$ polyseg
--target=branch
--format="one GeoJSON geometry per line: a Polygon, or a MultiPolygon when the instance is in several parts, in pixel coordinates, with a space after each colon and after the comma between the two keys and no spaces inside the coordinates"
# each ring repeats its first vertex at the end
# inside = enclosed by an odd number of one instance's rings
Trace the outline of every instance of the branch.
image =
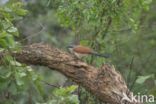
{"type": "MultiPolygon", "coordinates": [[[[131,101],[130,98],[132,93],[128,89],[126,84],[120,73],[116,71],[114,67],[108,65],[104,65],[99,68],[86,64],[86,63],[79,60],[75,60],[71,55],[56,48],[41,44],[35,44],[27,46],[26,46],[19,52],[12,52],[11,54],[17,61],[30,65],[30,64],[35,65],[39,65],[46,66],[53,70],[59,71],[60,72],[78,84],[82,86],[88,91],[93,94],[99,99],[104,102],[106,102],[112,104],[141,104],[139,103],[135,103],[138,101],[131,101]],[[125,103],[121,103],[123,98],[125,103]],[[130,99],[128,101],[127,97],[128,98],[130,99]]],[[[6,52],[0,52],[0,62],[2,65],[2,57],[3,57],[8,53],[6,52]]]]}

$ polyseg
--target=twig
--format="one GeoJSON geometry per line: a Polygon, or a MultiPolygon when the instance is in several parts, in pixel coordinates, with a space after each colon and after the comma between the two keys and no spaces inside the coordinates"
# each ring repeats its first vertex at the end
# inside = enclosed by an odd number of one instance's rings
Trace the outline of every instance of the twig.
{"type": "Polygon", "coordinates": [[[40,33],[45,29],[43,25],[40,23],[39,24],[41,28],[38,32],[33,34],[34,35],[30,35],[23,39],[17,42],[22,42],[29,38],[31,38],[38,35],[40,33]]]}
{"type": "MultiPolygon", "coordinates": [[[[131,81],[130,80],[132,71],[133,64],[134,60],[134,56],[133,55],[129,68],[130,66],[129,70],[130,69],[129,73],[127,77],[127,82],[131,81]]],[[[129,85],[129,83],[128,83],[128,87],[129,85]]]]}
{"type": "Polygon", "coordinates": [[[56,88],[60,88],[60,85],[57,85],[51,84],[43,80],[41,80],[42,82],[48,85],[56,88]]]}

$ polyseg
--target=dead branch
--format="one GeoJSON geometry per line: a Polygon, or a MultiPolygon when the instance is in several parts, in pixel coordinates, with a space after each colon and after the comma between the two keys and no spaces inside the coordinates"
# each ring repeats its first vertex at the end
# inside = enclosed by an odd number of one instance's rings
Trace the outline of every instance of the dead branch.
{"type": "MultiPolygon", "coordinates": [[[[136,101],[131,100],[131,93],[127,87],[127,86],[124,80],[119,72],[117,72],[113,66],[105,65],[104,65],[99,68],[86,64],[86,63],[79,60],[76,60],[69,54],[54,47],[48,46],[50,45],[36,44],[32,44],[34,45],[25,46],[21,51],[17,52],[12,52],[12,56],[18,61],[22,63],[35,65],[39,65],[46,66],[53,70],[56,70],[60,72],[78,84],[82,86],[88,91],[93,94],[102,101],[105,102],[112,104],[141,104],[136,101]]],[[[2,65],[2,57],[6,55],[8,53],[6,52],[0,52],[0,62],[2,65]]]]}

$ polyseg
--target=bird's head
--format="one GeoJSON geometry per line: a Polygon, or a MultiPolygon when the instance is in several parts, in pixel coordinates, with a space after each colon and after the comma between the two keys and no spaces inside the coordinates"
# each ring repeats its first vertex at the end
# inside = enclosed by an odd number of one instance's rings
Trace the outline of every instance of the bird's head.
{"type": "Polygon", "coordinates": [[[74,45],[70,45],[66,47],[68,49],[72,49],[76,46],[74,45]]]}

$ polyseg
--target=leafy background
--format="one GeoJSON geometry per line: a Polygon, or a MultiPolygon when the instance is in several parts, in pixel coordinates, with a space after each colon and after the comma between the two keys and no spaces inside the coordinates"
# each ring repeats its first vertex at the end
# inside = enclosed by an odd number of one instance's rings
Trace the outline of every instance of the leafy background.
{"type": "MultiPolygon", "coordinates": [[[[156,7],[156,1],[154,0],[106,0],[89,0],[85,1],[81,0],[0,0],[0,51],[6,50],[10,51],[19,51],[21,47],[26,44],[39,43],[45,43],[50,44],[65,50],[66,51],[65,47],[72,43],[79,43],[91,47],[96,51],[100,53],[107,53],[111,54],[111,58],[107,59],[96,57],[88,57],[84,60],[88,63],[98,67],[104,63],[108,63],[112,64],[121,72],[125,79],[129,88],[136,94],[140,93],[143,94],[151,94],[156,96],[156,55],[155,57],[156,50],[155,45],[156,47],[156,15],[155,11],[156,7]]],[[[94,96],[82,88],[75,84],[70,86],[64,87],[65,83],[69,82],[66,77],[59,73],[54,71],[48,70],[48,68],[39,66],[27,66],[18,62],[12,57],[8,55],[4,59],[5,65],[0,66],[0,103],[7,104],[28,104],[26,103],[35,104],[33,103],[42,104],[84,104],[102,104],[94,96]],[[81,92],[77,94],[76,88],[79,88],[81,92]],[[59,89],[58,86],[62,86],[59,89]]]]}

